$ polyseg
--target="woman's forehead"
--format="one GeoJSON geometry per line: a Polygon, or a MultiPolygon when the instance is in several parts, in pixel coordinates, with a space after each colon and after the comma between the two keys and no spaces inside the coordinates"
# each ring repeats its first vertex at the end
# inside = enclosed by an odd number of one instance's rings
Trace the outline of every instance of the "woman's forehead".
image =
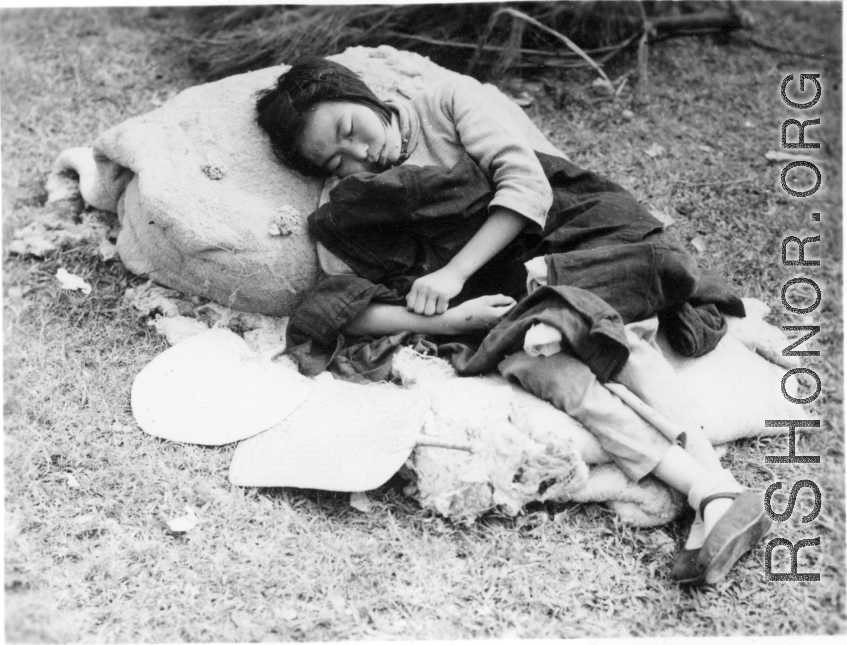
{"type": "Polygon", "coordinates": [[[335,130],[339,122],[349,110],[349,104],[338,102],[323,102],[307,110],[304,120],[303,135],[309,133],[313,135],[331,130],[334,136],[335,130]]]}
{"type": "Polygon", "coordinates": [[[337,102],[324,102],[310,109],[305,115],[303,127],[300,137],[300,143],[301,153],[312,162],[320,165],[320,161],[326,161],[320,156],[326,154],[328,148],[336,143],[338,139],[338,131],[341,121],[348,109],[349,104],[337,102]]]}

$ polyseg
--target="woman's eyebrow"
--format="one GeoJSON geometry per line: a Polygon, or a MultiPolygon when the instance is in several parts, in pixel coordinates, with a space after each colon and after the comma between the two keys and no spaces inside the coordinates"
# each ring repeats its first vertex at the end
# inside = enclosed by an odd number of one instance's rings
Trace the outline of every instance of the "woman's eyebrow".
{"type": "MultiPolygon", "coordinates": [[[[327,157],[315,165],[317,165],[322,168],[326,168],[327,164],[337,155],[337,151],[333,151],[327,157]]],[[[337,143],[341,138],[341,129],[342,119],[338,119],[335,124],[334,133],[335,131],[335,139],[337,143]]]]}

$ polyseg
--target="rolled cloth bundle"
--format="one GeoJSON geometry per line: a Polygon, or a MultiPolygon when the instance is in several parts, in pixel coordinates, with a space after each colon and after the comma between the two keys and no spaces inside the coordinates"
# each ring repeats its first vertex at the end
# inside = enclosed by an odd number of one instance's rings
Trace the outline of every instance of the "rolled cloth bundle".
{"type": "MultiPolygon", "coordinates": [[[[268,138],[255,122],[255,91],[272,86],[287,66],[277,66],[190,88],[152,112],[127,121],[103,133],[95,142],[92,162],[90,149],[65,150],[54,167],[54,176],[76,171],[84,201],[100,209],[118,213],[121,226],[117,247],[122,262],[131,271],[188,294],[203,296],[239,310],[282,316],[292,314],[301,294],[315,283],[317,272],[315,252],[307,234],[305,218],[317,207],[322,181],[306,177],[281,165],[272,154],[268,138]]],[[[384,46],[375,49],[356,47],[330,58],[357,72],[382,100],[399,96],[408,98],[436,80],[459,74],[443,69],[422,56],[384,46]]],[[[485,86],[493,98],[511,112],[536,150],[560,155],[518,106],[493,86],[485,86]]]]}

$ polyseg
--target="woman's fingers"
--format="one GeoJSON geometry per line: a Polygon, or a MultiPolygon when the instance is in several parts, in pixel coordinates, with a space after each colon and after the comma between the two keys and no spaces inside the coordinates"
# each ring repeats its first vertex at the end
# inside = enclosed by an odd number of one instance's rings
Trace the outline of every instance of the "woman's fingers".
{"type": "Polygon", "coordinates": [[[436,307],[438,301],[436,295],[430,294],[427,298],[424,307],[423,314],[426,316],[430,316],[436,314],[436,307]]]}
{"type": "Polygon", "coordinates": [[[435,312],[437,301],[434,295],[418,292],[410,309],[416,313],[422,315],[433,315],[435,312]]]}
{"type": "Polygon", "coordinates": [[[416,314],[423,314],[426,305],[427,297],[425,294],[419,292],[416,297],[412,309],[416,314]]]}
{"type": "MultiPolygon", "coordinates": [[[[430,316],[444,313],[449,307],[450,299],[441,294],[413,285],[412,289],[406,298],[407,309],[421,315],[430,316]]],[[[502,315],[517,304],[514,298],[501,294],[482,296],[477,299],[477,304],[496,309],[496,315],[502,315]]]]}
{"type": "Polygon", "coordinates": [[[407,309],[418,314],[429,316],[444,313],[447,309],[449,305],[449,299],[445,298],[443,295],[420,289],[413,289],[407,296],[407,309]]]}
{"type": "Polygon", "coordinates": [[[413,311],[417,313],[421,313],[425,304],[425,297],[421,292],[416,282],[407,296],[407,308],[409,311],[413,311]]]}

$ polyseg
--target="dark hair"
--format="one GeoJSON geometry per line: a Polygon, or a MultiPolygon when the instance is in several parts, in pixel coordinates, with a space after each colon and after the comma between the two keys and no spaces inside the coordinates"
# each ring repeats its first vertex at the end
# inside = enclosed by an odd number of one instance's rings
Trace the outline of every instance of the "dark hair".
{"type": "Polygon", "coordinates": [[[257,123],[269,135],[274,155],[285,164],[307,175],[327,175],[326,171],[303,157],[297,147],[297,139],[302,131],[307,111],[319,103],[327,101],[343,101],[361,104],[371,108],[384,123],[391,123],[391,113],[388,107],[378,99],[362,80],[351,70],[330,60],[311,56],[298,58],[289,70],[281,75],[274,86],[257,92],[257,123]]]}

